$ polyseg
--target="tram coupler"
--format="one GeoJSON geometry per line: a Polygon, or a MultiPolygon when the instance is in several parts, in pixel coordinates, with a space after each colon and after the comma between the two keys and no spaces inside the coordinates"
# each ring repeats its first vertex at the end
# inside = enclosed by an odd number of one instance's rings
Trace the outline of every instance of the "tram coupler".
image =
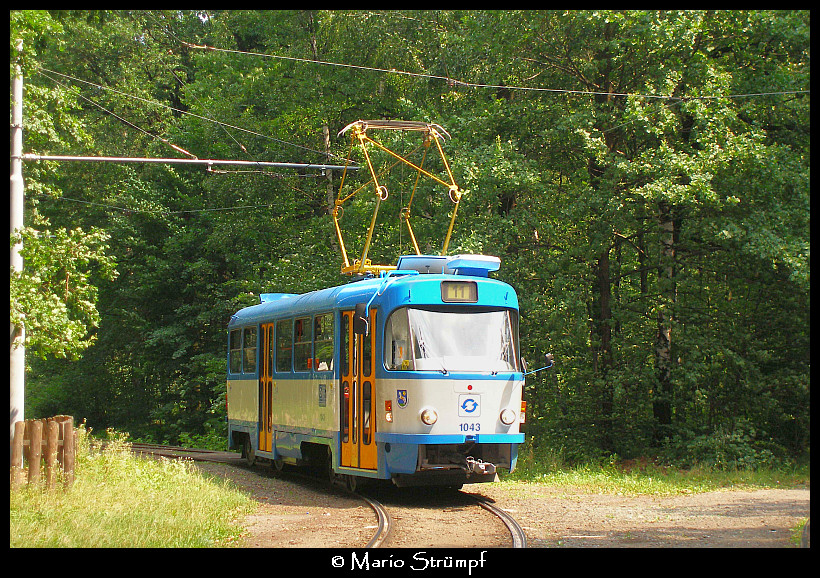
{"type": "Polygon", "coordinates": [[[473,473],[485,475],[486,474],[496,474],[496,466],[489,462],[485,462],[479,459],[476,459],[471,456],[466,456],[466,468],[468,473],[473,473]]]}

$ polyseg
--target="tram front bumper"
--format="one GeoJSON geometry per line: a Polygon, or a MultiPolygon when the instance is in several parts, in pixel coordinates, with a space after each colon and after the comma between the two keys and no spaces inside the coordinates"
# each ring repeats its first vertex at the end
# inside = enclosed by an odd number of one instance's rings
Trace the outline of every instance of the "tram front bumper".
{"type": "Polygon", "coordinates": [[[518,444],[523,443],[525,434],[478,434],[474,435],[448,434],[441,435],[384,433],[376,432],[375,439],[379,447],[379,460],[381,473],[386,477],[409,479],[413,475],[419,478],[463,478],[460,483],[473,483],[496,480],[496,472],[499,468],[511,471],[516,467],[518,444]]]}

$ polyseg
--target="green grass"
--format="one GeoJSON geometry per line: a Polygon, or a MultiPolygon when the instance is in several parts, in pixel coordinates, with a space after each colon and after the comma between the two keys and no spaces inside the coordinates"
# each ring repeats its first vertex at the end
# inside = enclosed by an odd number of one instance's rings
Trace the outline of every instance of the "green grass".
{"type": "MultiPolygon", "coordinates": [[[[228,482],[203,475],[188,461],[146,459],[134,456],[123,436],[110,435],[104,449],[81,431],[74,485],[69,489],[46,490],[26,487],[10,492],[10,547],[209,547],[230,546],[241,536],[240,517],[255,509],[255,502],[228,482]]],[[[576,491],[630,495],[663,495],[695,493],[723,489],[810,487],[810,471],[808,465],[792,468],[722,471],[703,468],[684,470],[656,466],[646,460],[625,462],[614,460],[601,464],[567,465],[559,455],[532,451],[526,446],[521,454],[516,472],[503,478],[513,484],[528,483],[570,488],[576,491]]]]}
{"type": "Polygon", "coordinates": [[[26,487],[10,492],[10,547],[60,547],[75,548],[98,547],[202,547],[229,546],[240,537],[242,530],[237,520],[255,507],[253,500],[223,481],[201,475],[190,461],[160,460],[141,458],[133,455],[122,438],[110,440],[104,449],[81,434],[74,483],[69,489],[46,490],[26,487]]]}
{"type": "Polygon", "coordinates": [[[505,478],[512,481],[543,484],[558,487],[574,487],[583,491],[629,495],[659,495],[688,494],[727,489],[791,488],[810,486],[810,470],[808,465],[736,470],[717,470],[705,467],[695,467],[685,470],[655,465],[647,460],[611,460],[605,463],[569,465],[559,455],[542,452],[533,453],[526,448],[521,454],[516,471],[505,478]]]}

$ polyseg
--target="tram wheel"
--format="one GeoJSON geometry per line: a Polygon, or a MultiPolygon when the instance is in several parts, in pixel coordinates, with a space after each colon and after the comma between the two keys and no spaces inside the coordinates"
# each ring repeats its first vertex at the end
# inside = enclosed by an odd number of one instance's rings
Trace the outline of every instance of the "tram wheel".
{"type": "Polygon", "coordinates": [[[277,458],[272,461],[272,465],[276,473],[280,473],[284,471],[285,465],[285,461],[281,458],[277,458]]]}
{"type": "Polygon", "coordinates": [[[335,483],[336,479],[336,475],[333,469],[333,458],[331,449],[328,446],[325,461],[325,472],[328,480],[330,484],[335,483]]]}
{"type": "Polygon", "coordinates": [[[358,480],[356,476],[350,475],[345,475],[345,481],[347,489],[351,492],[356,492],[358,487],[358,480]]]}
{"type": "Polygon", "coordinates": [[[254,450],[249,436],[245,436],[243,446],[243,456],[247,465],[252,466],[255,464],[256,458],[254,450]]]}

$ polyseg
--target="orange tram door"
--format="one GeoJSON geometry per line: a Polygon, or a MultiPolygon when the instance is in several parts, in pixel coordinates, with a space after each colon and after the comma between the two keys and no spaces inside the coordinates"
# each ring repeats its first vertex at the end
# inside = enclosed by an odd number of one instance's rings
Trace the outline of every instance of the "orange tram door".
{"type": "Polygon", "coordinates": [[[377,455],[374,437],[375,429],[375,358],[375,330],[376,308],[369,311],[369,324],[370,330],[367,335],[356,334],[353,329],[354,311],[343,311],[341,321],[341,402],[340,421],[341,447],[340,466],[370,470],[377,470],[377,455]]]}
{"type": "Polygon", "coordinates": [[[260,390],[259,394],[260,404],[259,450],[272,452],[272,414],[273,374],[272,359],[274,328],[274,323],[262,324],[262,349],[260,379],[259,384],[260,390]]]}

